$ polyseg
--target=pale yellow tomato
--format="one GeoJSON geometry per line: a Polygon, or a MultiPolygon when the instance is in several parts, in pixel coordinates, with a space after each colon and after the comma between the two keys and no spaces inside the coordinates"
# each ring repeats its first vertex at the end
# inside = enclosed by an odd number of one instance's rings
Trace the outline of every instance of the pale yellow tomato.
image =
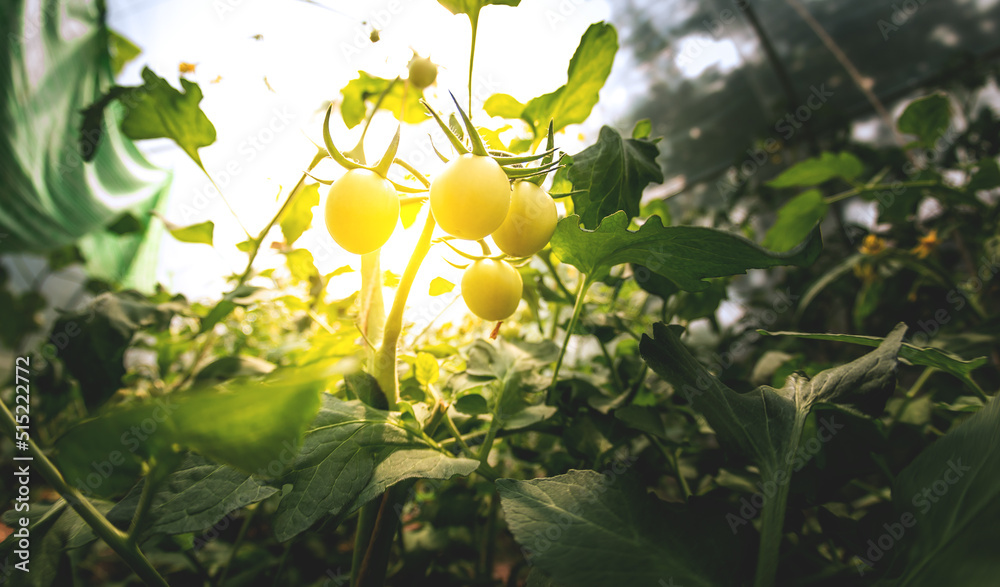
{"type": "Polygon", "coordinates": [[[480,318],[490,321],[501,321],[512,315],[517,308],[522,294],[523,283],[518,271],[506,262],[488,259],[475,262],[466,269],[461,282],[461,294],[470,311],[480,318]]]}
{"type": "Polygon", "coordinates": [[[435,81],[437,74],[437,66],[428,58],[414,56],[409,63],[408,70],[408,78],[411,84],[421,90],[429,86],[435,81]]]}
{"type": "Polygon", "coordinates": [[[435,220],[443,230],[454,237],[470,240],[479,240],[494,232],[503,222],[510,206],[511,190],[508,178],[499,164],[490,157],[465,154],[451,161],[432,182],[430,189],[430,205],[435,220]]]}
{"type": "Polygon", "coordinates": [[[494,242],[505,253],[514,257],[526,257],[536,253],[544,248],[554,233],[558,217],[554,200],[540,187],[530,182],[519,181],[514,184],[509,211],[503,223],[492,235],[494,242]]]}
{"type": "Polygon", "coordinates": [[[363,169],[353,169],[334,182],[331,186],[325,209],[325,217],[328,230],[337,244],[353,254],[369,253],[383,246],[394,231],[399,215],[399,198],[391,183],[374,172],[363,169]]]}

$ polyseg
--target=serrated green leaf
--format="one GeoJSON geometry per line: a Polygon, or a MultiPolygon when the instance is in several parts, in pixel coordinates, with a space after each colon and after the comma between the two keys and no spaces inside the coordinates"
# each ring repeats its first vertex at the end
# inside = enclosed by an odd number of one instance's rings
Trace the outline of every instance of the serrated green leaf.
{"type": "Polygon", "coordinates": [[[656,159],[659,151],[655,144],[646,140],[626,139],[610,126],[603,126],[600,131],[598,142],[572,157],[572,165],[568,170],[567,177],[574,189],[583,191],[572,196],[574,212],[579,215],[585,228],[594,228],[606,217],[620,210],[625,211],[629,219],[636,217],[639,213],[641,199],[644,188],[651,183],[661,183],[664,178],[656,159]]]}
{"type": "Polygon", "coordinates": [[[415,377],[421,385],[426,386],[435,383],[439,377],[439,366],[437,361],[431,353],[421,352],[417,354],[414,366],[415,377]]]}
{"type": "Polygon", "coordinates": [[[950,101],[947,95],[942,93],[937,93],[916,99],[909,103],[898,120],[898,129],[903,133],[917,136],[921,144],[931,148],[947,129],[951,121],[952,114],[950,101]]]}
{"type": "Polygon", "coordinates": [[[823,152],[820,157],[808,159],[799,163],[784,171],[776,178],[766,184],[775,188],[800,187],[809,187],[816,186],[835,178],[841,178],[847,181],[855,180],[863,171],[864,167],[860,160],[849,152],[840,152],[836,154],[823,152]]]}
{"type": "Polygon", "coordinates": [[[751,268],[764,268],[783,265],[807,266],[817,257],[823,246],[816,232],[809,239],[790,251],[779,253],[771,252],[738,235],[704,227],[684,226],[664,227],[657,216],[652,217],[637,231],[628,231],[629,220],[625,211],[619,211],[603,220],[596,230],[591,231],[581,228],[579,216],[573,215],[560,220],[551,241],[552,250],[560,260],[577,268],[592,280],[604,277],[613,266],[623,263],[635,263],[669,279],[682,289],[698,292],[710,286],[704,279],[740,274],[751,268]]]}
{"type": "Polygon", "coordinates": [[[305,530],[325,515],[346,514],[374,498],[388,487],[408,478],[425,478],[446,479],[456,475],[468,475],[480,465],[476,460],[452,457],[430,447],[421,436],[402,426],[398,414],[374,409],[356,401],[344,401],[325,394],[318,416],[307,430],[303,446],[283,481],[292,485],[292,489],[282,498],[274,517],[275,533],[279,541],[285,541],[305,530]]]}
{"type": "Polygon", "coordinates": [[[313,255],[308,249],[298,249],[285,253],[286,263],[293,279],[297,283],[308,282],[319,275],[318,271],[315,266],[313,255]]]}
{"type": "MultiPolygon", "coordinates": [[[[376,77],[364,71],[359,71],[359,77],[349,82],[340,92],[343,98],[340,108],[345,125],[352,129],[365,119],[369,102],[374,104],[393,80],[376,77]]],[[[422,122],[429,116],[419,102],[423,97],[422,91],[411,85],[405,92],[405,113],[402,121],[415,124],[422,122]]],[[[383,99],[379,108],[391,112],[399,121],[404,95],[404,83],[396,82],[383,99]]]]}
{"type": "Polygon", "coordinates": [[[829,207],[819,190],[808,190],[788,201],[778,212],[778,217],[775,223],[768,231],[762,243],[764,247],[780,252],[791,249],[808,236],[819,222],[824,218],[829,207]]]}
{"type": "Polygon", "coordinates": [[[656,586],[668,578],[684,586],[737,585],[738,564],[718,564],[719,559],[734,562],[738,557],[736,536],[730,533],[724,524],[708,525],[692,512],[674,508],[643,491],[627,476],[616,476],[610,484],[599,471],[573,471],[556,477],[528,480],[500,479],[496,484],[508,525],[529,561],[561,584],[583,587],[601,587],[618,584],[656,586]]]}
{"type": "Polygon", "coordinates": [[[429,296],[438,296],[452,291],[456,285],[441,277],[435,277],[431,282],[429,288],[429,296]]]}
{"type": "MultiPolygon", "coordinates": [[[[143,535],[164,534],[172,535],[202,531],[215,525],[231,512],[251,504],[259,502],[275,494],[278,490],[247,474],[231,467],[217,464],[199,455],[193,454],[187,456],[182,464],[160,484],[154,493],[148,526],[144,528],[143,535]]],[[[108,520],[127,523],[133,516],[140,497],[143,481],[110,510],[108,520]]]]}
{"type": "Polygon", "coordinates": [[[170,138],[201,167],[202,163],[198,149],[213,144],[216,139],[216,129],[201,109],[202,92],[199,85],[181,77],[180,81],[183,92],[178,91],[148,68],[144,68],[142,75],[145,84],[133,89],[119,98],[127,103],[128,108],[122,123],[122,131],[131,139],[136,140],[160,138],[170,138]]]}
{"type": "Polygon", "coordinates": [[[993,585],[1000,570],[1000,560],[995,555],[995,546],[1000,540],[1000,485],[996,474],[1000,467],[1000,401],[995,396],[977,413],[926,449],[896,477],[892,489],[895,512],[885,527],[897,528],[896,548],[890,550],[886,561],[868,560],[868,553],[855,553],[871,566],[885,573],[876,587],[926,587],[943,584],[977,586],[993,585]]]}
{"type": "MultiPolygon", "coordinates": [[[[903,343],[900,349],[899,356],[911,364],[935,368],[953,375],[969,385],[974,389],[978,388],[971,376],[972,371],[988,363],[987,357],[979,357],[969,360],[965,360],[945,351],[931,347],[919,347],[909,343],[903,343]]],[[[772,336],[792,336],[806,339],[842,342],[872,347],[878,347],[884,339],[879,337],[843,334],[819,334],[781,331],[773,332],[759,330],[761,334],[772,336]]]]}
{"type": "Polygon", "coordinates": [[[297,239],[311,226],[313,219],[313,208],[319,204],[319,184],[310,184],[303,187],[281,218],[279,224],[287,246],[292,246],[297,239]]]}

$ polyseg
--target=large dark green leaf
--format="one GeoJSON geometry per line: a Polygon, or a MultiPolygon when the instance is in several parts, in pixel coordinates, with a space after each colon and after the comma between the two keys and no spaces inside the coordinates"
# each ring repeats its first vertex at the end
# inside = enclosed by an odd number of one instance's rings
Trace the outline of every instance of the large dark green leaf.
{"type": "Polygon", "coordinates": [[[452,457],[430,446],[418,433],[403,426],[398,414],[369,407],[359,401],[344,401],[325,394],[319,413],[306,433],[304,443],[283,482],[293,486],[280,500],[274,523],[276,536],[281,542],[292,538],[325,516],[349,513],[379,495],[388,487],[409,478],[427,478],[446,479],[456,475],[468,475],[478,467],[478,460],[452,457]]]}
{"type": "Polygon", "coordinates": [[[605,276],[613,266],[623,263],[634,263],[670,279],[680,288],[690,291],[700,291],[710,286],[704,279],[740,274],[751,268],[764,268],[783,265],[805,266],[811,264],[823,247],[817,230],[809,239],[790,251],[779,253],[769,251],[739,235],[704,227],[682,226],[664,227],[658,216],[653,216],[637,231],[628,231],[629,220],[625,211],[619,211],[603,220],[595,231],[582,229],[579,216],[572,215],[560,221],[550,243],[560,260],[574,266],[593,280],[605,276]]]}
{"type": "Polygon", "coordinates": [[[212,386],[168,395],[143,404],[112,408],[73,427],[56,441],[56,460],[68,481],[85,492],[106,495],[121,493],[133,485],[144,458],[174,454],[175,445],[188,448],[220,462],[232,465],[245,471],[278,475],[290,461],[306,427],[318,409],[320,392],[342,375],[340,366],[334,364],[281,369],[263,377],[243,378],[212,386]]]}
{"type": "Polygon", "coordinates": [[[638,216],[640,200],[644,189],[649,183],[661,183],[664,178],[656,159],[659,153],[657,145],[650,140],[626,138],[610,127],[603,126],[596,143],[573,157],[568,177],[576,193],[572,196],[574,212],[580,216],[582,226],[593,229],[606,217],[620,210],[625,211],[629,219],[638,216]]]}
{"type": "Polygon", "coordinates": [[[672,584],[704,587],[739,584],[735,536],[722,524],[707,524],[691,511],[674,509],[643,491],[626,476],[612,477],[612,483],[597,471],[571,471],[560,476],[524,481],[500,478],[496,484],[508,525],[529,561],[561,584],[583,587],[605,587],[609,585],[663,585],[670,578],[672,584]]]}
{"type": "MultiPolygon", "coordinates": [[[[276,489],[245,473],[231,467],[215,464],[201,456],[192,454],[188,456],[178,469],[166,478],[154,494],[148,527],[143,528],[146,535],[159,533],[176,534],[201,531],[216,524],[230,512],[264,499],[276,493],[276,489]]],[[[142,483],[116,504],[108,514],[110,520],[126,523],[132,518],[140,497],[142,483]]]]}
{"type": "Polygon", "coordinates": [[[1000,400],[993,398],[984,408],[928,448],[897,476],[892,491],[896,514],[886,525],[886,536],[871,536],[877,552],[856,553],[879,570],[886,569],[886,573],[877,585],[881,587],[913,587],[943,585],[982,587],[995,585],[1000,574],[1000,559],[996,555],[996,547],[1000,542],[1000,419],[1000,400]],[[873,559],[885,556],[887,537],[889,541],[889,558],[885,563],[873,559]]]}
{"type": "MultiPolygon", "coordinates": [[[[100,117],[108,131],[103,141],[90,141],[85,152],[94,155],[91,163],[84,162],[79,148],[80,111],[100,97],[112,84],[107,32],[97,6],[74,3],[72,36],[64,35],[65,2],[53,1],[26,14],[24,0],[14,0],[0,4],[0,33],[5,40],[0,55],[0,125],[4,130],[0,143],[0,174],[5,184],[0,196],[0,251],[44,251],[67,246],[86,234],[95,233],[127,210],[142,219],[167,191],[170,175],[152,167],[119,129],[123,109],[109,107],[100,117]]],[[[88,248],[81,247],[92,266],[126,286],[149,290],[155,282],[155,238],[144,244],[141,235],[111,235],[90,247],[102,255],[98,261],[88,248]]]]}

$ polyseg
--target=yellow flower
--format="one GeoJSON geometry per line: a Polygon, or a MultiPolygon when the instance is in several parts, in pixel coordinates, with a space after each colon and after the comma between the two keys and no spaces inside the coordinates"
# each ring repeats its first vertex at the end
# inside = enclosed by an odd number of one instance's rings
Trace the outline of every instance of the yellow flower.
{"type": "Polygon", "coordinates": [[[195,64],[184,62],[179,63],[179,73],[183,75],[184,74],[194,73],[196,68],[197,64],[195,64]]]}
{"type": "Polygon", "coordinates": [[[926,259],[940,242],[938,236],[936,229],[932,229],[927,235],[923,236],[918,240],[918,244],[909,251],[920,259],[926,259]]]}
{"type": "Polygon", "coordinates": [[[859,249],[860,252],[867,255],[875,255],[883,251],[886,247],[885,240],[874,234],[868,234],[864,239],[862,245],[859,249]]]}
{"type": "Polygon", "coordinates": [[[863,283],[869,284],[875,281],[877,276],[874,266],[866,262],[862,262],[857,264],[853,267],[853,271],[856,277],[860,279],[863,283]]]}

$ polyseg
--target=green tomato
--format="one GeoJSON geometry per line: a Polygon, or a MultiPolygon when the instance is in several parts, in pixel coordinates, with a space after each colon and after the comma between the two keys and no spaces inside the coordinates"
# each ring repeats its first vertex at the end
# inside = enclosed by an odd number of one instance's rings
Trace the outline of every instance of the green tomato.
{"type": "Polygon", "coordinates": [[[484,238],[501,226],[508,212],[511,200],[511,187],[506,174],[497,162],[490,157],[465,154],[451,161],[432,182],[430,189],[430,206],[435,220],[445,232],[460,239],[477,240],[484,238]]]}
{"type": "Polygon", "coordinates": [[[394,231],[399,215],[399,198],[392,184],[386,179],[371,171],[363,169],[353,169],[334,182],[331,186],[325,209],[325,217],[328,230],[337,244],[353,254],[369,253],[383,246],[394,231]]]}
{"type": "Polygon", "coordinates": [[[437,66],[428,58],[414,56],[409,63],[408,78],[411,84],[421,90],[431,85],[436,80],[437,70],[437,66]]]}
{"type": "Polygon", "coordinates": [[[505,253],[514,257],[525,257],[533,255],[544,248],[551,238],[555,230],[558,216],[554,200],[541,188],[531,182],[519,181],[514,184],[509,211],[503,223],[492,235],[494,242],[505,253]]]}
{"type": "Polygon", "coordinates": [[[523,284],[520,275],[516,269],[507,263],[499,260],[486,259],[475,262],[465,270],[461,283],[461,294],[470,311],[477,316],[487,321],[501,321],[512,315],[517,308],[521,298],[523,284]]]}

